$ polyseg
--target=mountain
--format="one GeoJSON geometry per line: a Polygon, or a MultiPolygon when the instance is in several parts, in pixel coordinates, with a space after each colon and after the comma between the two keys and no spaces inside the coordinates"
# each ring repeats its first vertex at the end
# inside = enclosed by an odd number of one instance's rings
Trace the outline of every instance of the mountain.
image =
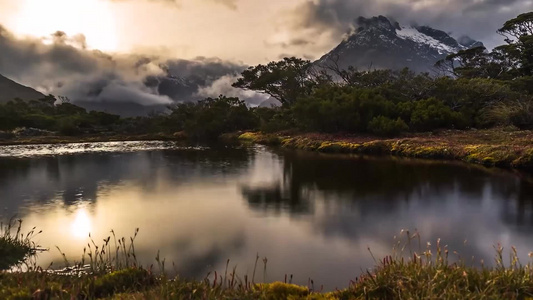
{"type": "Polygon", "coordinates": [[[9,101],[16,99],[14,98],[19,98],[23,100],[36,100],[45,97],[43,94],[29,87],[19,84],[12,80],[0,75],[0,103],[5,103],[9,101]]]}
{"type": "Polygon", "coordinates": [[[359,17],[357,21],[358,28],[345,39],[334,49],[319,60],[318,64],[326,64],[332,60],[336,60],[340,68],[353,66],[359,69],[400,69],[407,67],[418,72],[430,72],[436,62],[450,54],[461,50],[483,45],[479,42],[465,36],[456,40],[444,31],[425,26],[402,26],[397,22],[392,21],[383,16],[369,18],[359,17]]]}

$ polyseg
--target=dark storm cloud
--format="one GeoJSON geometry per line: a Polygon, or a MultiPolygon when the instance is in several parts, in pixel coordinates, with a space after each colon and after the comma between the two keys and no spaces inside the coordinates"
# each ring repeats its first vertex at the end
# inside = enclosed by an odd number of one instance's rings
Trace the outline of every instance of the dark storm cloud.
{"type": "Polygon", "coordinates": [[[286,42],[281,42],[273,43],[268,41],[264,41],[265,46],[268,47],[280,47],[284,49],[290,48],[293,47],[302,47],[312,45],[316,44],[314,43],[316,42],[307,39],[301,38],[293,38],[286,42]]]}
{"type": "Polygon", "coordinates": [[[208,79],[219,78],[230,73],[236,74],[241,72],[245,66],[226,61],[216,58],[197,57],[194,61],[179,59],[168,61],[166,66],[169,73],[187,77],[196,76],[208,79]]]}
{"type": "MultiPolygon", "coordinates": [[[[17,38],[0,25],[0,74],[35,88],[42,92],[69,97],[73,102],[122,103],[126,102],[144,106],[167,105],[177,101],[188,101],[197,100],[202,96],[218,96],[217,92],[232,92],[231,83],[227,78],[234,79],[246,66],[225,61],[215,58],[200,57],[194,60],[170,59],[162,57],[130,54],[126,55],[113,55],[93,50],[88,51],[83,34],[71,37],[62,32],[56,32],[46,39],[28,38],[17,38]]],[[[255,95],[240,94],[233,90],[235,96],[243,96],[245,100],[249,97],[254,104],[257,100],[255,95]]]]}
{"type": "Polygon", "coordinates": [[[339,36],[353,28],[355,19],[359,16],[371,17],[377,15],[384,15],[390,17],[404,24],[415,22],[421,25],[427,25],[450,32],[456,36],[467,35],[493,46],[501,42],[495,32],[507,20],[527,11],[533,10],[533,0],[452,0],[448,1],[432,0],[408,0],[404,1],[382,0],[359,0],[355,1],[341,0],[316,0],[314,1],[307,1],[295,9],[292,15],[290,23],[293,30],[313,29],[319,32],[329,31],[336,33],[332,36],[339,36]]]}

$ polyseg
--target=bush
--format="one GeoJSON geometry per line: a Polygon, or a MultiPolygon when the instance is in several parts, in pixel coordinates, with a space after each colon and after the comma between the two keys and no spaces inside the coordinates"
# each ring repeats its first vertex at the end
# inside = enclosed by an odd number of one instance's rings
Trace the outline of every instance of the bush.
{"type": "Polygon", "coordinates": [[[224,133],[253,129],[257,127],[258,123],[257,117],[247,107],[244,102],[236,98],[230,98],[222,96],[218,98],[209,98],[197,103],[181,104],[172,109],[172,113],[169,118],[175,121],[176,126],[172,129],[175,131],[185,130],[188,136],[197,139],[215,139],[224,133]]]}
{"type": "Polygon", "coordinates": [[[382,116],[379,116],[374,118],[369,122],[368,129],[371,133],[381,136],[396,136],[405,131],[409,130],[409,127],[400,117],[395,120],[382,116]]]}
{"type": "Polygon", "coordinates": [[[59,121],[58,126],[58,131],[62,134],[67,136],[71,136],[78,135],[82,133],[79,127],[79,120],[73,117],[67,117],[69,118],[64,118],[59,121]]]}
{"type": "Polygon", "coordinates": [[[511,124],[517,127],[522,130],[533,129],[533,101],[516,107],[510,116],[510,120],[511,124]]]}
{"type": "Polygon", "coordinates": [[[291,111],[292,110],[280,107],[274,108],[269,108],[262,107],[252,110],[259,122],[259,130],[268,133],[277,132],[292,129],[295,127],[293,116],[291,111]]]}
{"type": "Polygon", "coordinates": [[[453,111],[441,101],[435,98],[429,98],[429,99],[418,101],[414,107],[411,117],[410,127],[419,131],[429,131],[442,128],[464,128],[467,122],[460,113],[453,111]]]}
{"type": "Polygon", "coordinates": [[[505,102],[499,103],[495,105],[485,114],[484,118],[496,125],[505,126],[512,125],[522,130],[533,129],[533,100],[526,100],[513,103],[505,102]]]}
{"type": "Polygon", "coordinates": [[[367,88],[328,86],[315,91],[311,96],[299,100],[292,108],[296,124],[302,129],[307,130],[327,132],[365,132],[370,121],[377,116],[397,117],[396,106],[393,102],[389,101],[379,94],[377,90],[367,88]]]}

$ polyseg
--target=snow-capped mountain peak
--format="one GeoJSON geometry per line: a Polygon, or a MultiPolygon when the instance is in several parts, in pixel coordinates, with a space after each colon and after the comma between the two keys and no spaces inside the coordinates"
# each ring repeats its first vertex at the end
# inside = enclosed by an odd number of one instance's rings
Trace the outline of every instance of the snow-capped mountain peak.
{"type": "Polygon", "coordinates": [[[363,69],[370,68],[376,68],[401,69],[407,67],[416,71],[423,72],[430,71],[436,62],[450,54],[469,48],[478,46],[483,44],[468,37],[463,37],[457,40],[445,32],[428,26],[403,26],[383,16],[369,18],[359,17],[357,21],[358,28],[333,50],[321,58],[318,63],[323,64],[332,58],[336,59],[338,64],[344,68],[351,66],[363,69]]]}

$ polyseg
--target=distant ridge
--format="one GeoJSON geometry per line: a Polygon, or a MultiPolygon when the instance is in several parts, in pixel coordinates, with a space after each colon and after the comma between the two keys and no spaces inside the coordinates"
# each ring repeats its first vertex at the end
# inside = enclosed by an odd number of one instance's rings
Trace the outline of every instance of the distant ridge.
{"type": "Polygon", "coordinates": [[[36,100],[45,97],[45,95],[29,87],[20,84],[10,79],[0,75],[0,103],[4,103],[8,102],[17,98],[24,100],[36,100]]]}
{"type": "Polygon", "coordinates": [[[468,37],[464,36],[456,40],[444,31],[425,26],[403,26],[383,16],[369,18],[359,17],[357,21],[358,28],[334,49],[319,60],[317,64],[326,64],[333,59],[342,68],[353,66],[361,70],[374,69],[402,69],[406,67],[418,72],[430,72],[437,61],[444,58],[448,55],[466,49],[484,45],[468,37]]]}

